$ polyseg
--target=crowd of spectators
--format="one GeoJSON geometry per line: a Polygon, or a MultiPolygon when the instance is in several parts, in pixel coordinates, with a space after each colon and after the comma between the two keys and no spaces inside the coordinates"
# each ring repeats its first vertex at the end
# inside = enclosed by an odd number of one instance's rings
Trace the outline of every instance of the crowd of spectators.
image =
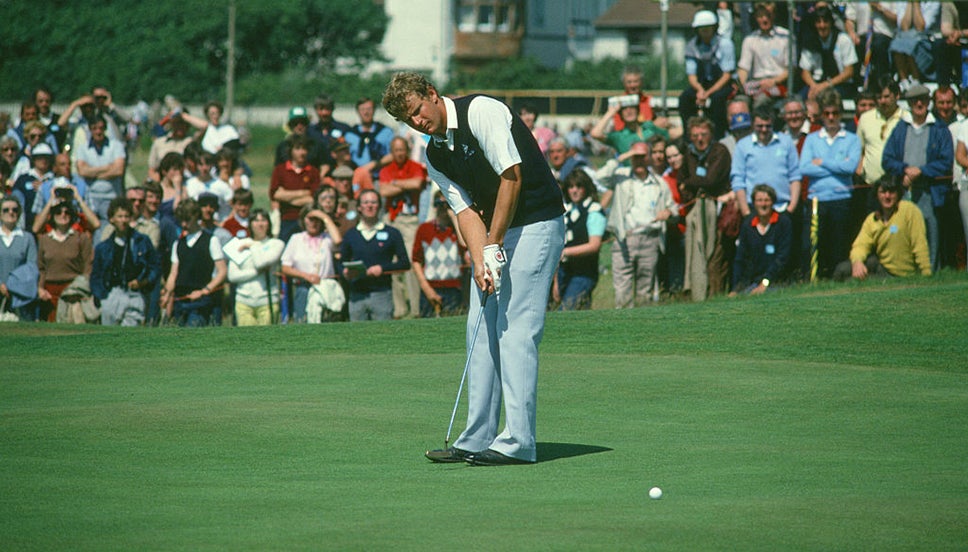
{"type": "MultiPolygon", "coordinates": [[[[621,76],[623,91],[595,123],[560,134],[529,104],[518,111],[561,184],[567,229],[565,245],[548,308],[587,309],[603,271],[599,252],[610,242],[615,307],[626,308],[671,298],[701,301],[713,295],[757,294],[802,281],[924,274],[963,265],[964,238],[968,231],[968,95],[950,84],[960,81],[960,65],[949,60],[962,37],[958,10],[948,2],[898,2],[798,5],[795,30],[781,28],[783,4],[757,3],[748,13],[698,10],[684,61],[689,84],[680,97],[679,120],[658,112],[643,89],[642,70],[629,66],[621,76]],[[790,41],[800,45],[794,90],[788,90],[790,41]],[[738,45],[731,34],[735,21],[751,29],[738,45]],[[845,117],[845,101],[853,101],[855,117],[845,117]]],[[[100,86],[70,103],[62,115],[51,112],[52,94],[39,88],[0,138],[0,311],[5,319],[132,325],[174,323],[182,325],[312,323],[453,315],[466,311],[469,262],[451,210],[430,179],[423,161],[426,137],[376,122],[374,99],[358,99],[354,125],[333,119],[335,99],[320,94],[311,111],[299,105],[290,109],[271,175],[254,175],[245,161],[241,132],[223,119],[223,105],[210,101],[201,118],[176,105],[157,124],[142,185],[127,185],[126,115],[113,104],[109,90],[100,86]],[[268,179],[267,209],[257,209],[251,182],[268,179]]]]}

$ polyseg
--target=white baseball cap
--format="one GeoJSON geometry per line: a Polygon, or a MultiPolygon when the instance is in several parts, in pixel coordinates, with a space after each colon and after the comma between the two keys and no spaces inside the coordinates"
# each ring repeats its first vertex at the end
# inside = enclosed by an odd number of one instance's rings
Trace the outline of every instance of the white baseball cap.
{"type": "Polygon", "coordinates": [[[694,15],[692,24],[692,28],[696,28],[708,26],[714,26],[718,24],[718,18],[714,12],[707,10],[701,10],[694,15]]]}

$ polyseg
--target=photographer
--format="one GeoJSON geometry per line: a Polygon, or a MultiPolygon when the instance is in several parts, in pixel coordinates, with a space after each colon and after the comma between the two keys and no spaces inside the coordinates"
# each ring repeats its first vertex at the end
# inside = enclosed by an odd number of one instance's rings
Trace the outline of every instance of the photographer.
{"type": "Polygon", "coordinates": [[[74,223],[73,228],[78,231],[92,233],[100,228],[101,224],[98,217],[85,201],[75,185],[57,181],[60,179],[53,181],[48,201],[33,219],[31,230],[35,235],[44,232],[49,232],[51,228],[48,222],[51,209],[64,202],[71,202],[75,210],[83,216],[74,223]]]}

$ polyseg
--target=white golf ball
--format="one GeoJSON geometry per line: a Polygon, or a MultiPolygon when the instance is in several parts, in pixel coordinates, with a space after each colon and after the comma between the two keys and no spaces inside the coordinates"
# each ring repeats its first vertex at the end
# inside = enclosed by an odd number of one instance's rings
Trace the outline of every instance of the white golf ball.
{"type": "Polygon", "coordinates": [[[649,490],[649,497],[654,500],[657,500],[661,498],[663,493],[662,492],[661,488],[657,487],[654,487],[649,490]]]}

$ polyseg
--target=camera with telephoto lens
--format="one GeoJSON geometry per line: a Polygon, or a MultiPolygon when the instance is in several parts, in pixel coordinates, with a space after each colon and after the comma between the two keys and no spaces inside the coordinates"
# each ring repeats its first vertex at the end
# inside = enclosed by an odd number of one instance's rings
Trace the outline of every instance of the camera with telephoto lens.
{"type": "Polygon", "coordinates": [[[55,188],[54,191],[55,197],[64,201],[68,201],[73,200],[73,191],[69,188],[63,187],[55,188]]]}

